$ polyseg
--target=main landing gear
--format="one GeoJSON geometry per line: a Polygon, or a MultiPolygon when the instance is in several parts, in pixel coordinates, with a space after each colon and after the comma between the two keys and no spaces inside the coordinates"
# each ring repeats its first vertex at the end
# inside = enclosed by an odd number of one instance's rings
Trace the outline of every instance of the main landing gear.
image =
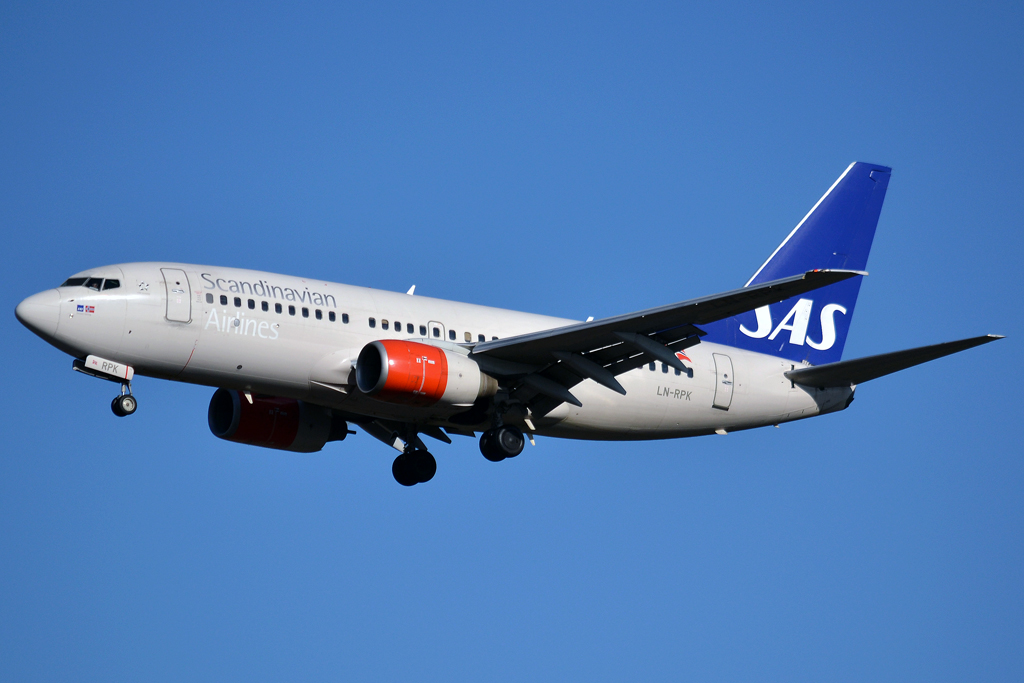
{"type": "Polygon", "coordinates": [[[131,392],[130,384],[122,385],[122,393],[114,398],[111,403],[111,408],[114,414],[119,417],[123,417],[131,415],[137,410],[137,401],[134,397],[131,392]]]}
{"type": "Polygon", "coordinates": [[[394,460],[392,470],[395,481],[404,486],[412,486],[419,483],[424,483],[432,479],[436,472],[437,466],[435,458],[426,450],[418,448],[407,449],[394,460]]]}
{"type": "Polygon", "coordinates": [[[525,442],[524,436],[521,430],[511,425],[503,425],[484,431],[480,439],[480,449],[485,458],[493,462],[499,462],[507,458],[513,458],[522,452],[525,442]]]}

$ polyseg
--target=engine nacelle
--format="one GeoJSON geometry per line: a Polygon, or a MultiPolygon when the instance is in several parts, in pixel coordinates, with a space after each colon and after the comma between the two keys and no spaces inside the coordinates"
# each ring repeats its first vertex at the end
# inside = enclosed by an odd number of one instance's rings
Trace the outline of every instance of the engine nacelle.
{"type": "Polygon", "coordinates": [[[219,438],[245,444],[298,452],[315,452],[321,450],[327,442],[344,440],[348,433],[348,425],[344,420],[334,415],[330,409],[294,399],[254,395],[251,405],[242,392],[220,388],[213,394],[208,411],[208,422],[212,433],[219,438]]]}
{"type": "Polygon", "coordinates": [[[427,344],[400,340],[382,340],[369,343],[360,351],[356,366],[356,382],[360,391],[381,401],[416,406],[464,407],[472,405],[478,398],[495,395],[498,388],[497,380],[481,371],[477,363],[464,355],[427,344]]]}

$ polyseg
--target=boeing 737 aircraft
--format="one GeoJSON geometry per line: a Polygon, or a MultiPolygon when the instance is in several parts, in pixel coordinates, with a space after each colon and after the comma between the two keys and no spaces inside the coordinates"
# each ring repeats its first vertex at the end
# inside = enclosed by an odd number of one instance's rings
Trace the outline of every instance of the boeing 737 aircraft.
{"type": "Polygon", "coordinates": [[[860,162],[851,164],[741,289],[604,319],[581,322],[390,292],[255,271],[176,263],[131,263],[88,269],[18,304],[17,319],[47,342],[74,357],[73,369],[122,385],[111,406],[117,416],[134,414],[137,404],[130,387],[135,374],[216,387],[208,409],[208,425],[215,436],[240,443],[299,452],[319,451],[327,442],[343,440],[353,425],[398,450],[391,472],[406,487],[432,479],[437,465],[420,436],[451,443],[450,435],[480,436],[480,450],[494,462],[520,455],[526,435],[601,440],[661,439],[715,434],[772,425],[846,409],[863,382],[998,339],[990,335],[851,360],[840,360],[892,169],[860,162]]]}

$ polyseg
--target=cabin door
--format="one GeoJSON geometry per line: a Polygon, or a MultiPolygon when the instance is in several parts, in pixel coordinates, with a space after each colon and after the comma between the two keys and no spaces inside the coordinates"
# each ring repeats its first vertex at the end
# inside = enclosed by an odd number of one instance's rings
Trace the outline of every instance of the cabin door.
{"type": "Polygon", "coordinates": [[[733,367],[731,359],[728,355],[714,353],[713,356],[716,372],[716,379],[715,392],[713,402],[713,407],[719,409],[728,410],[731,404],[734,384],[733,367]]]}
{"type": "Polygon", "coordinates": [[[164,278],[166,290],[166,317],[169,321],[189,323],[191,319],[190,285],[186,273],[182,270],[165,268],[160,270],[164,278]]]}

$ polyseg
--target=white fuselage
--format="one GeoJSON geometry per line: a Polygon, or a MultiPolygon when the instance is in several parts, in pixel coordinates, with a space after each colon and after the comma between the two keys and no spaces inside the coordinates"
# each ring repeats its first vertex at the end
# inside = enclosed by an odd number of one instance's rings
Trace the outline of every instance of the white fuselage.
{"type": "MultiPolygon", "coordinates": [[[[96,292],[81,286],[58,288],[52,298],[60,313],[49,342],[75,357],[94,355],[131,365],[138,374],[191,383],[294,398],[360,415],[445,426],[447,416],[430,408],[401,406],[376,400],[355,390],[349,376],[361,348],[373,340],[404,339],[449,346],[507,337],[573,324],[577,321],[255,271],[174,263],[131,263],[89,270],[80,275],[119,279],[119,288],[96,292]]],[[[572,389],[583,407],[564,404],[534,422],[538,434],[562,437],[611,440],[668,438],[760,427],[846,408],[854,388],[813,389],[793,384],[782,374],[794,367],[789,360],[704,342],[686,350],[692,372],[681,373],[660,363],[626,372],[617,378],[628,393],[620,395],[587,379],[572,389]]]]}

